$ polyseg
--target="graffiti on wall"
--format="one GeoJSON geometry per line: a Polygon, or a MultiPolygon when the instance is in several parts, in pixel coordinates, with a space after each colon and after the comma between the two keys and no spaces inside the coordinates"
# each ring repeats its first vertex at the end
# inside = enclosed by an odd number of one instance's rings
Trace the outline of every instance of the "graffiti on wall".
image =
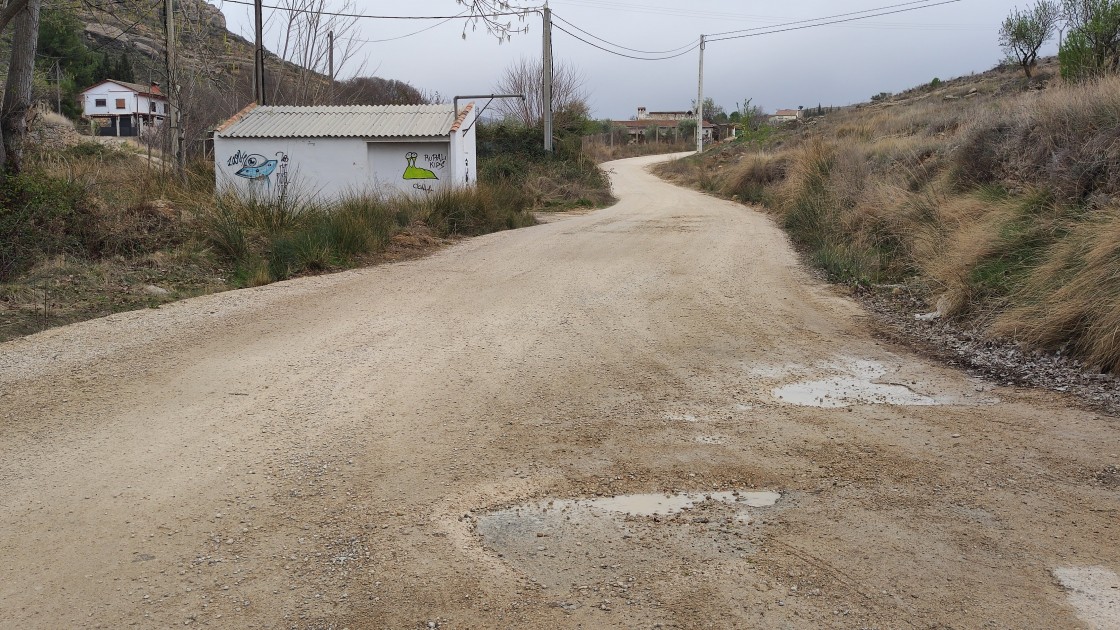
{"type": "Polygon", "coordinates": [[[269,159],[260,154],[249,154],[239,150],[227,160],[227,166],[242,166],[233,174],[246,179],[253,184],[271,190],[273,182],[271,176],[275,173],[278,194],[282,196],[286,193],[289,181],[288,174],[289,156],[283,152],[276,152],[275,159],[269,159]]]}
{"type": "MultiPolygon", "coordinates": [[[[438,180],[438,177],[432,170],[419,167],[416,166],[416,161],[419,156],[417,152],[408,152],[405,156],[407,165],[403,174],[402,178],[406,180],[427,180],[431,179],[438,180]]],[[[433,165],[429,161],[429,166],[433,165]]]]}

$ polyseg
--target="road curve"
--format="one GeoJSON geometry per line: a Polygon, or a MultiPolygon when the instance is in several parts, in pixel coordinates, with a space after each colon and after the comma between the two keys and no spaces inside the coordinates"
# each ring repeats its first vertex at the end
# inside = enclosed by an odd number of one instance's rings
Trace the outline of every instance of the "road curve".
{"type": "Polygon", "coordinates": [[[659,157],[609,163],[617,206],[520,230],[469,239],[423,259],[208,296],[55,329],[0,346],[0,628],[167,627],[259,628],[708,627],[1120,627],[1115,578],[1120,569],[1118,505],[1120,434],[1115,419],[1080,410],[1049,394],[992,387],[876,339],[860,307],[806,274],[781,231],[762,213],[661,182],[644,169],[659,157]],[[692,508],[673,514],[627,514],[576,501],[637,493],[703,493],[740,491],[729,503],[695,496],[692,508]],[[775,504],[743,507],[747,491],[780,493],[775,504]]]}

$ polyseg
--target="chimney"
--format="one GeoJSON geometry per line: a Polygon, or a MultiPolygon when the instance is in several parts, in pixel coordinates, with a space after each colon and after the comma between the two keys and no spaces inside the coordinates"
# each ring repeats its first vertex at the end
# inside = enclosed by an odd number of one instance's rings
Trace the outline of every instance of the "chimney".
{"type": "Polygon", "coordinates": [[[161,95],[160,89],[160,85],[158,82],[152,81],[150,87],[150,93],[156,95],[161,95]]]}
{"type": "Polygon", "coordinates": [[[637,120],[645,120],[647,117],[647,107],[638,107],[637,120]]]}

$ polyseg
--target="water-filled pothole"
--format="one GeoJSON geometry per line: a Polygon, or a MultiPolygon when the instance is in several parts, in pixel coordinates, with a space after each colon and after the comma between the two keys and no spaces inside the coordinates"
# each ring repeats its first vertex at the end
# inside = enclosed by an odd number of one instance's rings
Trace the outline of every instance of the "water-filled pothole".
{"type": "MultiPolygon", "coordinates": [[[[773,396],[783,402],[795,405],[828,408],[837,408],[855,405],[880,404],[910,406],[927,406],[961,404],[970,396],[938,395],[927,395],[914,390],[919,385],[916,381],[908,383],[890,381],[885,378],[889,371],[883,364],[875,361],[858,359],[848,359],[840,363],[822,365],[821,369],[836,374],[826,378],[793,382],[774,388],[771,392],[773,396]]],[[[968,401],[969,405],[989,401],[968,401]]],[[[802,372],[799,365],[796,372],[802,372]]]]}
{"type": "Polygon", "coordinates": [[[725,492],[664,494],[658,493],[624,495],[595,499],[565,500],[551,502],[546,506],[553,509],[588,508],[636,516],[670,515],[691,508],[707,500],[748,507],[766,507],[774,505],[781,497],[780,493],[770,492],[723,491],[725,492]]]}
{"type": "Polygon", "coordinates": [[[759,513],[774,509],[783,495],[778,492],[742,491],[629,494],[602,498],[542,500],[478,515],[473,525],[484,546],[542,586],[570,591],[572,585],[591,585],[592,595],[612,588],[621,577],[628,586],[627,597],[640,604],[647,596],[640,592],[646,585],[639,579],[632,584],[626,578],[734,560],[752,552],[748,530],[759,513]]]}

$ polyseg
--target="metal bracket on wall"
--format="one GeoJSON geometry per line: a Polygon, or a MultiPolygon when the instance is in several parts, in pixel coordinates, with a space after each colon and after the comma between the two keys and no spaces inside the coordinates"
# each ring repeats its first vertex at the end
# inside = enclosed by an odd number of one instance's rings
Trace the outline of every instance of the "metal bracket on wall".
{"type": "Polygon", "coordinates": [[[487,109],[494,99],[519,98],[525,102],[526,98],[524,94],[490,94],[486,95],[467,95],[455,96],[453,100],[455,116],[458,117],[460,113],[458,103],[462,99],[480,99],[484,98],[488,99],[485,105],[479,110],[471,124],[465,129],[461,130],[461,135],[465,135],[474,125],[479,119],[484,111],[487,109]]]}

